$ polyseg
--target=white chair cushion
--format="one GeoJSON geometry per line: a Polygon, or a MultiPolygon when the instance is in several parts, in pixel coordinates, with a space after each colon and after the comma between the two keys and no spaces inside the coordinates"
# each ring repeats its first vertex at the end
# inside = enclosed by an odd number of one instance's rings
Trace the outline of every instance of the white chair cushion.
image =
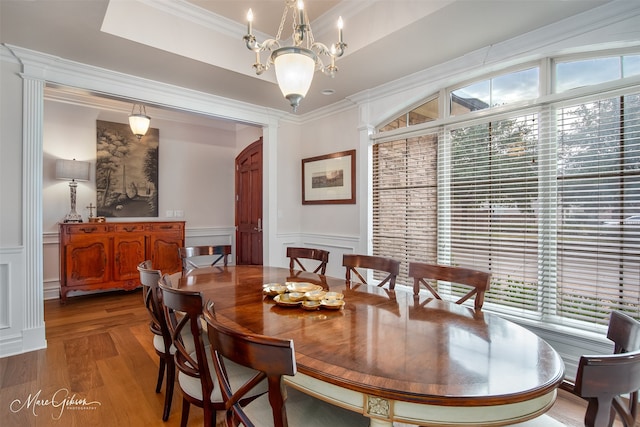
{"type": "MultiPolygon", "coordinates": [[[[360,414],[328,403],[301,392],[291,387],[287,387],[287,398],[285,405],[289,427],[296,427],[364,427],[370,425],[370,419],[360,414]]],[[[274,425],[272,411],[266,394],[247,405],[244,409],[249,418],[261,427],[270,427],[274,425]]]]}
{"type": "MultiPolygon", "coordinates": [[[[185,330],[181,335],[182,335],[186,350],[190,353],[195,350],[195,345],[193,342],[193,336],[189,330],[185,330]]],[[[164,353],[164,341],[161,335],[155,335],[154,333],[153,343],[156,350],[161,353],[164,353]]],[[[203,332],[203,338],[205,343],[208,343],[208,338],[206,335],[206,329],[203,332]]],[[[172,345],[170,349],[171,354],[175,354],[175,347],[172,345]]]]}
{"type": "MultiPolygon", "coordinates": [[[[257,371],[237,364],[229,360],[225,360],[225,365],[231,386],[234,391],[255,375],[257,371]]],[[[202,390],[199,378],[191,377],[179,371],[178,376],[178,381],[183,392],[199,400],[202,400],[202,390]]],[[[222,402],[222,398],[219,385],[213,364],[211,352],[207,346],[207,359],[214,384],[214,388],[210,398],[212,402],[222,402]]],[[[265,380],[259,384],[249,396],[252,396],[267,392],[267,381],[265,380]]],[[[195,353],[191,355],[195,360],[195,353]]]]}
{"type": "Polygon", "coordinates": [[[551,417],[547,415],[543,415],[538,417],[524,422],[511,425],[511,427],[566,427],[564,424],[551,417]]]}

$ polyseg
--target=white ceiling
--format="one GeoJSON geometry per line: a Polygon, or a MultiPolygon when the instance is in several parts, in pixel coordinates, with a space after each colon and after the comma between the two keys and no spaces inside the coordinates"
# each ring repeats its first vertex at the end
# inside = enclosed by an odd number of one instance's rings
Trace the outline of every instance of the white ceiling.
{"type": "MultiPolygon", "coordinates": [[[[259,78],[251,70],[254,54],[245,47],[242,37],[246,31],[246,13],[250,6],[255,14],[254,26],[260,42],[267,36],[274,37],[284,8],[284,0],[41,0],[0,0],[0,41],[79,62],[281,110],[290,111],[288,103],[279,92],[272,69],[259,78]]],[[[340,70],[334,80],[317,72],[308,95],[301,103],[298,113],[303,114],[331,104],[363,91],[412,74],[608,3],[602,0],[306,0],[305,5],[316,40],[329,45],[337,40],[336,18],[341,15],[345,21],[344,40],[348,45],[346,53],[337,63],[340,70]],[[336,92],[328,97],[320,93],[330,88],[336,92]]],[[[291,34],[285,27],[284,36],[291,34]]]]}

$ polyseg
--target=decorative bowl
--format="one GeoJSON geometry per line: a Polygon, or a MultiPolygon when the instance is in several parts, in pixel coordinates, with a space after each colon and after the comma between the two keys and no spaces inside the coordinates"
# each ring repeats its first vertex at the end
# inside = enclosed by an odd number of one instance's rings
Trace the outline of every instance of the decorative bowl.
{"type": "Polygon", "coordinates": [[[263,287],[263,294],[269,296],[273,297],[277,295],[285,293],[287,291],[287,287],[284,285],[276,283],[268,283],[270,284],[265,284],[263,287]]]}
{"type": "Polygon", "coordinates": [[[319,309],[321,305],[321,302],[317,300],[308,300],[302,302],[302,307],[303,309],[311,311],[319,309]]]}
{"type": "Polygon", "coordinates": [[[303,301],[305,298],[305,293],[299,292],[291,292],[285,295],[288,295],[289,300],[296,302],[303,301]]]}
{"type": "Polygon", "coordinates": [[[342,293],[334,292],[326,292],[325,297],[324,295],[323,299],[332,301],[335,300],[343,300],[344,296],[342,293]]]}
{"type": "Polygon", "coordinates": [[[286,286],[289,292],[299,292],[304,293],[318,290],[322,290],[322,286],[321,286],[306,282],[286,282],[286,286]]]}
{"type": "Polygon", "coordinates": [[[295,307],[300,305],[301,304],[301,300],[295,301],[291,300],[288,293],[283,293],[285,294],[280,294],[275,296],[274,299],[277,305],[285,307],[295,307]]]}
{"type": "Polygon", "coordinates": [[[343,308],[345,304],[345,300],[336,300],[338,299],[331,300],[327,300],[325,299],[320,302],[322,308],[330,309],[335,310],[339,310],[343,308]]]}
{"type": "Polygon", "coordinates": [[[319,301],[325,298],[326,292],[322,290],[317,290],[315,291],[311,291],[304,294],[306,300],[309,301],[319,301]]]}

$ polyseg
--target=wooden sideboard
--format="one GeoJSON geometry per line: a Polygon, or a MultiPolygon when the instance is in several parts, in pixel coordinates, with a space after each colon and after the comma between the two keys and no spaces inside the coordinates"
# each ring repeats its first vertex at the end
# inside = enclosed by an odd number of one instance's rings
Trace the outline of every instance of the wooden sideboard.
{"type": "Polygon", "coordinates": [[[60,296],[63,304],[66,300],[67,294],[72,291],[89,291],[111,289],[119,289],[130,290],[140,286],[138,264],[144,260],[151,259],[154,268],[164,273],[173,273],[181,271],[181,262],[177,249],[184,246],[185,225],[183,221],[167,222],[60,223],[59,228],[60,268],[60,296]]]}

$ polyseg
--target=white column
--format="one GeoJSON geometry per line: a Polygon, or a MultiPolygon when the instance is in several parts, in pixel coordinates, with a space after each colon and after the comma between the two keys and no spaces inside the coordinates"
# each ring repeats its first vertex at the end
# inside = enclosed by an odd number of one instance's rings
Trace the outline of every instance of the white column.
{"type": "Polygon", "coordinates": [[[46,347],[44,322],[43,267],[42,206],[43,135],[44,80],[23,75],[23,81],[23,220],[23,243],[25,251],[25,275],[23,349],[27,351],[46,347]]]}

